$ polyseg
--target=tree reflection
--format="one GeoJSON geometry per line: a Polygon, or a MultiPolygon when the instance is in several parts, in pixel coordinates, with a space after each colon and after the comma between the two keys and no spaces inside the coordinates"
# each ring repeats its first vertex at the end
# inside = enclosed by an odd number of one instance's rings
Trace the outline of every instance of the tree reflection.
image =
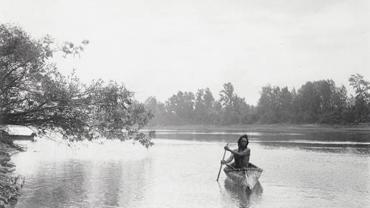
{"type": "Polygon", "coordinates": [[[26,199],[16,206],[22,207],[23,204],[30,208],[37,207],[53,207],[57,208],[62,207],[67,207],[76,204],[82,205],[86,197],[86,191],[83,187],[86,171],[80,163],[75,161],[69,161],[58,164],[52,163],[41,165],[36,174],[32,181],[27,181],[34,188],[27,190],[23,199],[26,199]]]}

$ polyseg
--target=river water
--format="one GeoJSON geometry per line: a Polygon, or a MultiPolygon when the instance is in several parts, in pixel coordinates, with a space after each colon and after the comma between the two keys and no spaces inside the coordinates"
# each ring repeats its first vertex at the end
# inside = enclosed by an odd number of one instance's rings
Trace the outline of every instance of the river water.
{"type": "Polygon", "coordinates": [[[103,141],[71,143],[42,139],[34,143],[25,143],[29,151],[13,156],[12,160],[17,164],[17,173],[26,176],[26,183],[16,208],[49,208],[96,207],[165,208],[209,208],[262,207],[260,208],[281,207],[303,208],[308,207],[359,207],[370,207],[370,135],[366,132],[355,131],[349,132],[323,132],[315,131],[302,133],[292,132],[197,131],[176,131],[158,130],[154,139],[155,145],[147,150],[138,143],[113,141],[103,141]],[[260,185],[251,193],[247,193],[239,187],[232,185],[222,172],[219,182],[216,181],[225,142],[235,142],[238,136],[244,133],[250,134],[251,162],[265,170],[260,179],[260,185]]]}

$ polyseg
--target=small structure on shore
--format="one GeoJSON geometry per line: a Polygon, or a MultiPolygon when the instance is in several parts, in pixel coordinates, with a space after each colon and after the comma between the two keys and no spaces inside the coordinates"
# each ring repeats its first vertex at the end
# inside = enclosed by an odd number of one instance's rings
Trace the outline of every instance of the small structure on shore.
{"type": "Polygon", "coordinates": [[[15,140],[27,140],[34,141],[36,134],[33,130],[28,127],[19,125],[0,125],[0,140],[1,142],[10,143],[15,140]]]}

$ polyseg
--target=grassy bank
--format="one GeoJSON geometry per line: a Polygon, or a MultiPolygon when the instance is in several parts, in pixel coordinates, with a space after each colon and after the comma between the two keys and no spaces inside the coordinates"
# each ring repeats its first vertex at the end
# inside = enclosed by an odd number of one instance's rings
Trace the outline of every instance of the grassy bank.
{"type": "Polygon", "coordinates": [[[10,161],[11,155],[16,153],[19,151],[11,145],[4,143],[0,142],[0,208],[4,208],[13,206],[16,202],[19,195],[22,187],[24,183],[24,178],[20,176],[16,176],[14,173],[15,169],[15,165],[10,161]]]}

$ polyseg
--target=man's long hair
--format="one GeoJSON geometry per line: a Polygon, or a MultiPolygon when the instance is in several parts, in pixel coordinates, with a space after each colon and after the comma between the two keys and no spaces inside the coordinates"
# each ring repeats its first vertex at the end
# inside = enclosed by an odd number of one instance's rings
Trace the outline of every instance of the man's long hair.
{"type": "Polygon", "coordinates": [[[239,138],[237,144],[238,142],[238,148],[239,152],[241,150],[245,150],[243,149],[247,148],[248,144],[249,144],[248,135],[246,134],[244,135],[243,135],[239,138]],[[241,141],[244,137],[247,141],[247,143],[245,147],[242,147],[241,142],[241,141]]]}

